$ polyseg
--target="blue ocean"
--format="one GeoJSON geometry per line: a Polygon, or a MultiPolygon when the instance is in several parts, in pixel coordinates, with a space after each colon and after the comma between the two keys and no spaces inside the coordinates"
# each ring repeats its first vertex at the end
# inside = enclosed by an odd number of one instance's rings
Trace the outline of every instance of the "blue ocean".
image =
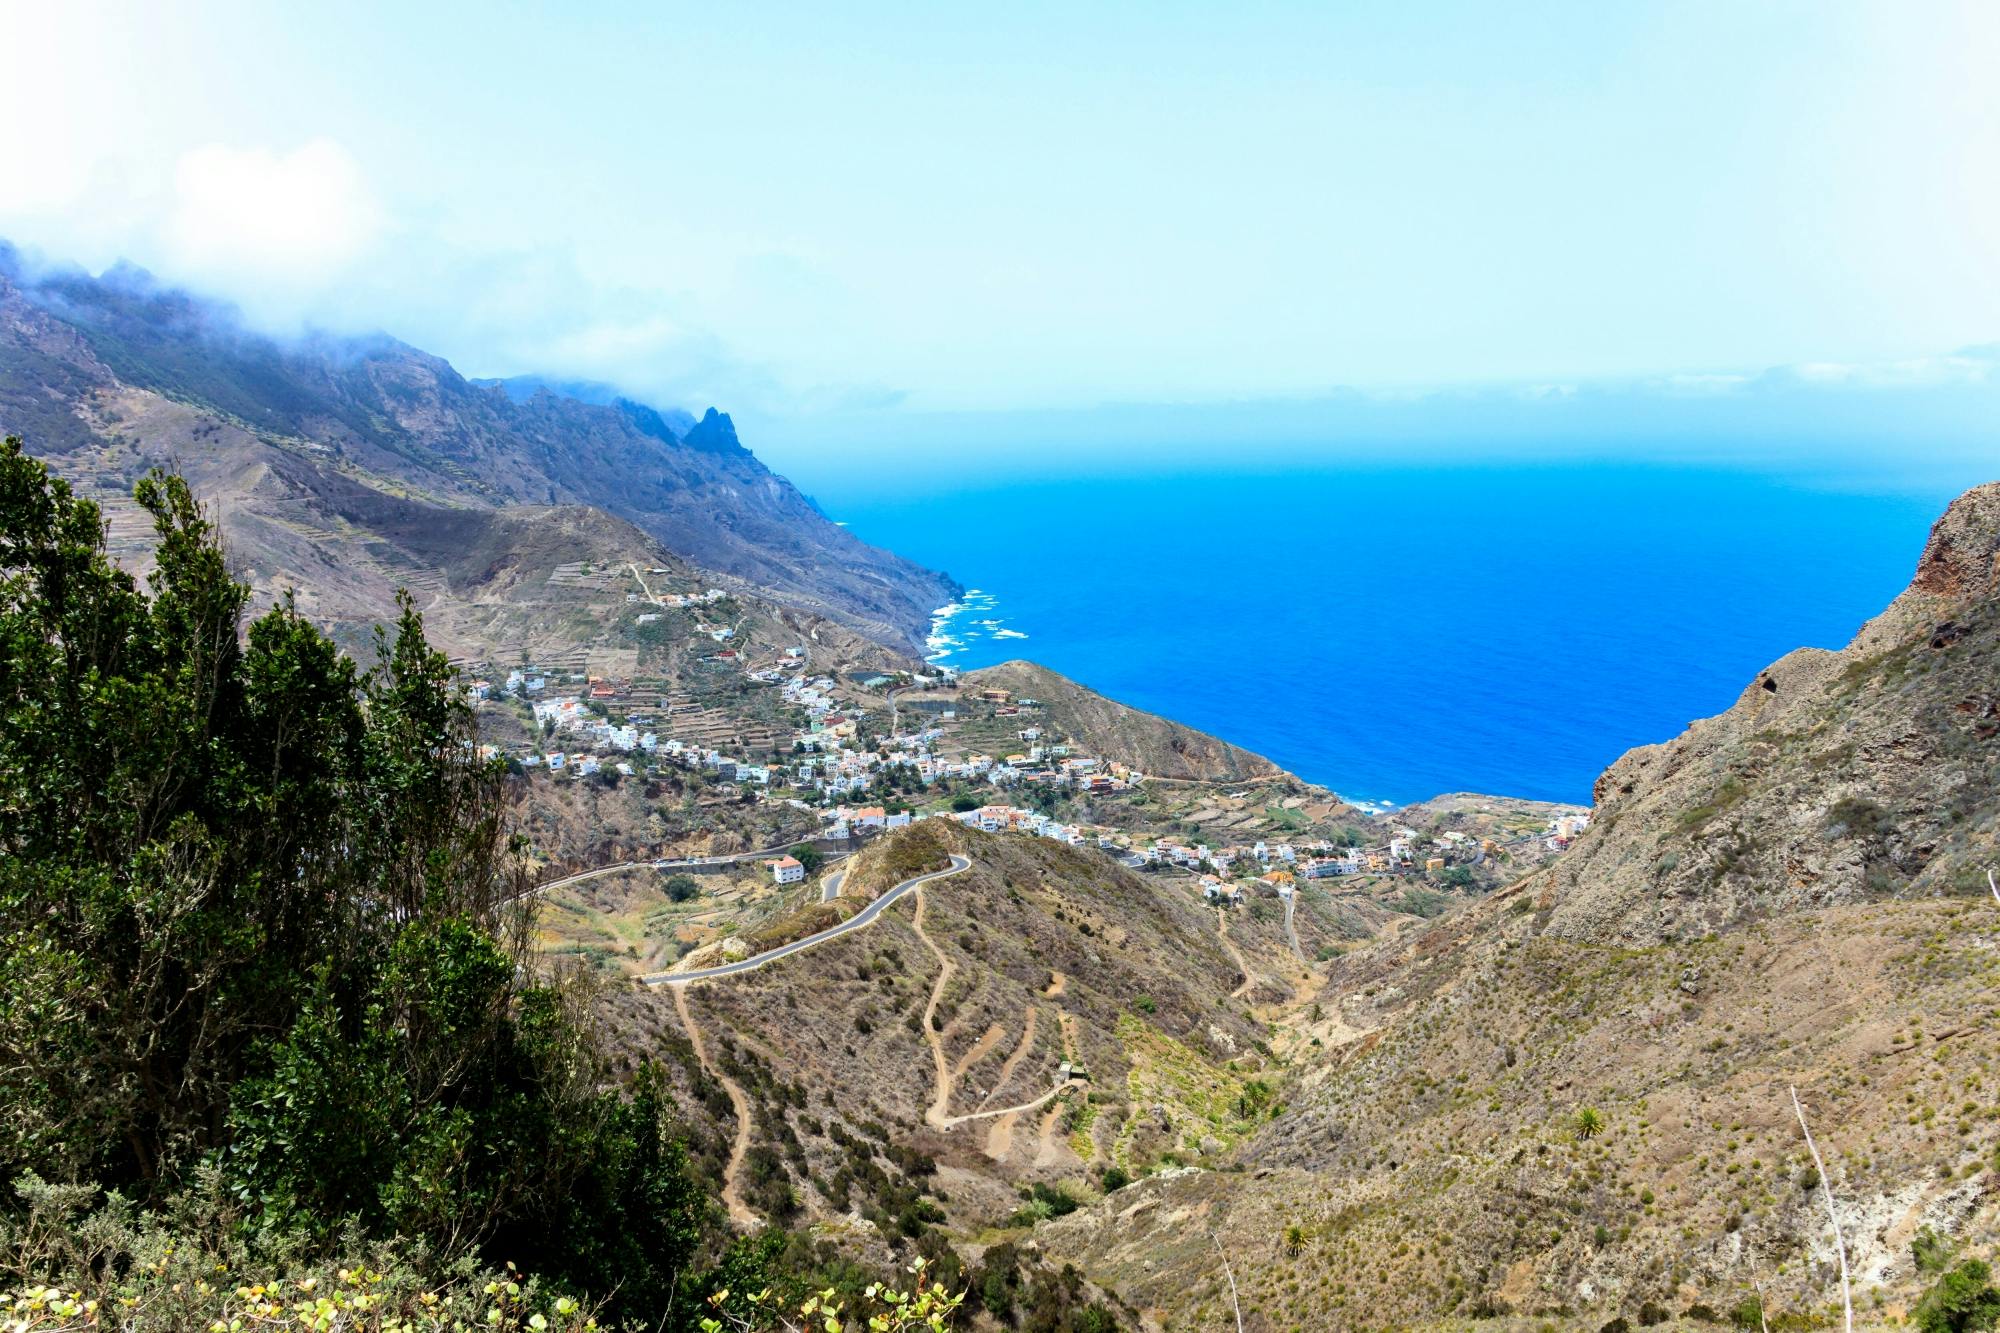
{"type": "Polygon", "coordinates": [[[1966,478],[1875,484],[1731,467],[1582,463],[1400,466],[1350,463],[1177,471],[1170,475],[1014,478],[973,467],[912,491],[885,478],[819,478],[817,499],[860,536],[951,574],[976,592],[940,622],[936,652],[961,669],[1028,657],[1118,699],[1228,738],[1354,800],[1400,804],[1461,789],[1581,803],[1604,767],[1627,747],[1672,737],[1691,720],[1726,708],[1761,667],[1798,645],[1837,647],[1907,583],[1930,523],[1966,478]]]}

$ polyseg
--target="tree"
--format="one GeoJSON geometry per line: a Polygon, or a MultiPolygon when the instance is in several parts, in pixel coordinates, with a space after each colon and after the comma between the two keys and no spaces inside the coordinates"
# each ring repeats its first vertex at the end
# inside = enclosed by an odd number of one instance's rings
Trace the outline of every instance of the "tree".
{"type": "Polygon", "coordinates": [[[789,854],[803,865],[807,875],[815,874],[824,862],[824,856],[817,848],[807,842],[793,845],[789,850],[789,854]]]}
{"type": "Polygon", "coordinates": [[[682,903],[690,901],[699,896],[700,890],[698,881],[691,875],[684,873],[676,873],[666,876],[661,886],[663,891],[672,903],[682,903]]]}
{"type": "Polygon", "coordinates": [[[143,1205],[165,1202],[205,1167],[220,1175],[256,1230],[328,1242],[343,1231],[420,1241],[441,1261],[483,1250],[530,1264],[553,1281],[611,1294],[620,1314],[662,1310],[693,1254],[708,1204],[691,1182],[658,1085],[643,1073],[628,1098],[605,1090],[610,1063],[587,1019],[589,996],[578,977],[539,978],[522,964],[533,905],[502,814],[502,769],[476,759],[474,713],[406,596],[393,631],[377,631],[374,666],[359,668],[285,600],[242,630],[249,589],[229,578],[217,532],[181,478],[152,474],[134,492],[155,523],[157,565],[144,590],[107,557],[101,513],[7,438],[0,448],[0,876],[0,1172],[97,1183],[143,1205]]]}
{"type": "Polygon", "coordinates": [[[1603,1128],[1603,1117],[1594,1107],[1585,1107],[1576,1112],[1571,1123],[1577,1139],[1587,1140],[1596,1136],[1603,1128]]]}

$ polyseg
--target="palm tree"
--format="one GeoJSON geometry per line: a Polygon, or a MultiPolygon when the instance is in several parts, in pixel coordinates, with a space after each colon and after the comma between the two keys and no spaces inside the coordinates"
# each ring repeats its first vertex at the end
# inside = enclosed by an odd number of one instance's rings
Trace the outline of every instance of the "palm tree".
{"type": "Polygon", "coordinates": [[[1576,1112],[1573,1121],[1574,1132],[1577,1138],[1587,1140],[1599,1133],[1603,1127],[1603,1118],[1595,1108],[1585,1107],[1576,1112]]]}

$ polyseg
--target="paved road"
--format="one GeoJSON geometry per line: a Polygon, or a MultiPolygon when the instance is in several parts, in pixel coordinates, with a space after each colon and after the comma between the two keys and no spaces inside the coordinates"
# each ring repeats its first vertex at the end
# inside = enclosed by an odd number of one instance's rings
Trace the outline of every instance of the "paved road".
{"type": "Polygon", "coordinates": [[[821,902],[827,902],[834,900],[839,894],[844,878],[845,866],[834,870],[823,878],[821,884],[821,902]]]}
{"type": "Polygon", "coordinates": [[[969,868],[970,860],[962,856],[952,855],[949,869],[922,875],[903,881],[848,920],[822,931],[750,958],[716,967],[685,972],[652,974],[641,979],[648,985],[681,985],[740,974],[757,969],[772,961],[801,952],[871,924],[885,910],[907,893],[927,882],[959,873],[969,868]]]}

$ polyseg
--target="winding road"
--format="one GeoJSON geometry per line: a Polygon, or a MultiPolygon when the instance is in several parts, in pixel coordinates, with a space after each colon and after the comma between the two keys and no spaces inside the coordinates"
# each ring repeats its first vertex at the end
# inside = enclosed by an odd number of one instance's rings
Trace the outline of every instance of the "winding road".
{"type": "MultiPolygon", "coordinates": [[[[640,978],[647,985],[672,987],[676,1009],[702,1067],[721,1084],[731,1103],[738,1123],[723,1175],[722,1201],[733,1225],[748,1228],[756,1226],[760,1220],[742,1199],[739,1180],[751,1138],[751,1112],[746,1092],[711,1060],[700,1028],[687,1003],[687,983],[732,976],[751,971],[777,959],[796,954],[871,924],[887,907],[922,884],[962,872],[971,866],[968,858],[952,854],[949,868],[905,880],[848,920],[804,938],[732,964],[680,973],[662,973],[640,978]]],[[[844,874],[843,870],[826,877],[836,893],[844,874]]],[[[823,901],[831,896],[823,887],[823,901]]]]}
{"type": "Polygon", "coordinates": [[[644,984],[655,986],[683,986],[691,983],[737,975],[756,970],[771,962],[811,949],[869,925],[903,896],[928,882],[960,873],[971,866],[968,858],[955,854],[950,857],[950,868],[910,878],[900,883],[847,920],[803,938],[745,959],[715,967],[681,972],[661,972],[641,977],[644,984]]]}

